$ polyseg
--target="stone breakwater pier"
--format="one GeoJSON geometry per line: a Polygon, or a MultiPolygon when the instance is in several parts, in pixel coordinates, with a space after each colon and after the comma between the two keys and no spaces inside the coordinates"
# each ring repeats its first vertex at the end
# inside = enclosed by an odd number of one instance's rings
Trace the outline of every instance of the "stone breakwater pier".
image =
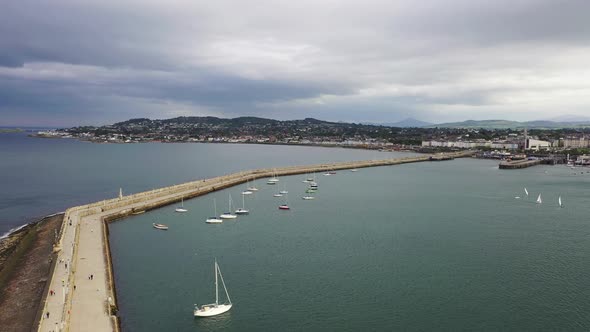
{"type": "Polygon", "coordinates": [[[199,180],[75,207],[66,210],[61,228],[58,242],[54,249],[57,259],[46,295],[43,300],[38,327],[38,331],[119,331],[116,297],[109,244],[108,222],[133,214],[175,203],[183,199],[200,196],[211,192],[250,181],[275,175],[281,176],[347,169],[394,165],[430,161],[437,161],[472,156],[475,152],[464,152],[419,156],[391,159],[330,163],[316,165],[250,170],[212,178],[199,180]]]}

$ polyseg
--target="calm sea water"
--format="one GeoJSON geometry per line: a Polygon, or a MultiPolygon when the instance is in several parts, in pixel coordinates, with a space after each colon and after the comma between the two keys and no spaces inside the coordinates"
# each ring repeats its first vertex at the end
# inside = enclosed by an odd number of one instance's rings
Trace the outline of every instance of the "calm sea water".
{"type": "Polygon", "coordinates": [[[498,170],[496,161],[463,160],[363,169],[356,173],[344,171],[330,177],[318,176],[320,187],[315,201],[301,200],[304,189],[303,176],[282,177],[279,187],[258,182],[259,192],[245,199],[251,215],[217,225],[204,224],[204,220],[213,213],[213,197],[218,202],[218,214],[227,209],[228,194],[241,206],[240,186],[184,202],[189,213],[176,215],[173,205],[111,224],[111,237],[118,295],[123,329],[129,331],[333,331],[586,330],[590,329],[590,226],[588,215],[590,173],[575,174],[567,167],[538,167],[515,171],[498,170]],[[231,312],[214,318],[196,320],[192,315],[193,304],[211,303],[214,299],[213,276],[213,258],[218,260],[234,304],[231,312]],[[284,201],[271,195],[285,185],[292,211],[280,211],[276,208],[284,201]],[[165,232],[152,229],[152,222],[168,223],[170,230],[165,232]],[[542,193],[545,202],[540,206],[533,203],[538,193],[542,193]],[[532,196],[518,199],[526,185],[532,196]],[[563,199],[566,208],[556,206],[559,194],[563,199]]]}
{"type": "Polygon", "coordinates": [[[30,138],[24,133],[0,133],[0,236],[15,227],[52,213],[63,211],[69,207],[117,196],[120,187],[128,194],[197,179],[216,176],[246,169],[337,161],[383,158],[397,154],[360,150],[282,146],[211,144],[161,144],[157,143],[141,144],[96,144],[67,139],[46,139],[30,138]]]}
{"type": "MultiPolygon", "coordinates": [[[[499,170],[495,161],[464,159],[448,162],[426,163],[338,172],[337,176],[318,176],[319,190],[315,201],[303,201],[303,176],[282,177],[279,186],[269,186],[258,180],[260,191],[245,200],[252,214],[217,226],[203,223],[213,212],[213,197],[218,202],[218,214],[227,209],[228,193],[241,206],[240,186],[184,202],[190,212],[176,215],[173,205],[111,224],[111,240],[122,326],[127,331],[302,331],[325,330],[344,331],[373,330],[590,330],[590,221],[588,217],[590,174],[563,167],[542,166],[516,171],[499,170]],[[213,259],[217,257],[235,307],[227,314],[209,319],[193,319],[193,305],[213,302],[213,259]],[[284,201],[271,195],[286,186],[291,211],[279,211],[276,207],[284,201]],[[158,221],[171,226],[167,232],[153,230],[150,223],[158,221]],[[540,192],[545,202],[539,206],[533,203],[540,192]],[[557,208],[557,196],[561,195],[566,207],[557,208]],[[523,197],[525,185],[532,196],[523,197]]],[[[20,134],[0,134],[0,234],[33,218],[75,205],[115,196],[120,186],[128,193],[251,168],[361,159],[383,158],[391,154],[357,150],[274,146],[204,144],[156,144],[104,145],[65,140],[32,139],[20,134]]]]}

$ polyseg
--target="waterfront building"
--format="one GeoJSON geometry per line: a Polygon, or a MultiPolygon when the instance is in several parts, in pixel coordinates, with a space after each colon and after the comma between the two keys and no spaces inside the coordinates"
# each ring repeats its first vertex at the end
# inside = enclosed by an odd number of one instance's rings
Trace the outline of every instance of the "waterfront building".
{"type": "Polygon", "coordinates": [[[590,147],[590,140],[585,137],[568,137],[564,139],[563,138],[563,142],[562,146],[565,148],[586,148],[590,147]]]}
{"type": "Polygon", "coordinates": [[[551,143],[547,141],[538,140],[530,138],[527,138],[525,142],[525,149],[528,150],[535,150],[533,151],[545,150],[549,149],[551,147],[551,143]]]}

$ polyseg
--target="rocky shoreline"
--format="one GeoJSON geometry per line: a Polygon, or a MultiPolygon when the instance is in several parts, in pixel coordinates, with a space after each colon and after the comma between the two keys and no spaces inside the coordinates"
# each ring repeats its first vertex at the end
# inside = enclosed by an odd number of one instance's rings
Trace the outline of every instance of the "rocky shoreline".
{"type": "Polygon", "coordinates": [[[36,329],[39,318],[41,305],[48,291],[46,287],[50,278],[54,260],[53,247],[55,236],[59,231],[63,220],[63,214],[57,214],[46,217],[17,229],[0,240],[0,325],[3,331],[27,331],[36,329]]]}

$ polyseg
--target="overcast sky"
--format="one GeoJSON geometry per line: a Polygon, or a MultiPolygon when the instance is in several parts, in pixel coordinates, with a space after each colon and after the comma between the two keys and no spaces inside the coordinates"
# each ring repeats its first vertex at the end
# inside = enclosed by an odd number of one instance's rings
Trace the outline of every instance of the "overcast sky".
{"type": "Polygon", "coordinates": [[[66,126],[82,124],[107,124],[136,117],[165,118],[185,115],[234,117],[246,115],[285,119],[316,118],[335,121],[392,122],[411,117],[432,122],[483,119],[533,120],[554,118],[565,115],[590,116],[590,0],[522,0],[335,1],[329,0],[207,1],[99,0],[4,0],[0,8],[0,125],[29,125],[66,126]]]}

